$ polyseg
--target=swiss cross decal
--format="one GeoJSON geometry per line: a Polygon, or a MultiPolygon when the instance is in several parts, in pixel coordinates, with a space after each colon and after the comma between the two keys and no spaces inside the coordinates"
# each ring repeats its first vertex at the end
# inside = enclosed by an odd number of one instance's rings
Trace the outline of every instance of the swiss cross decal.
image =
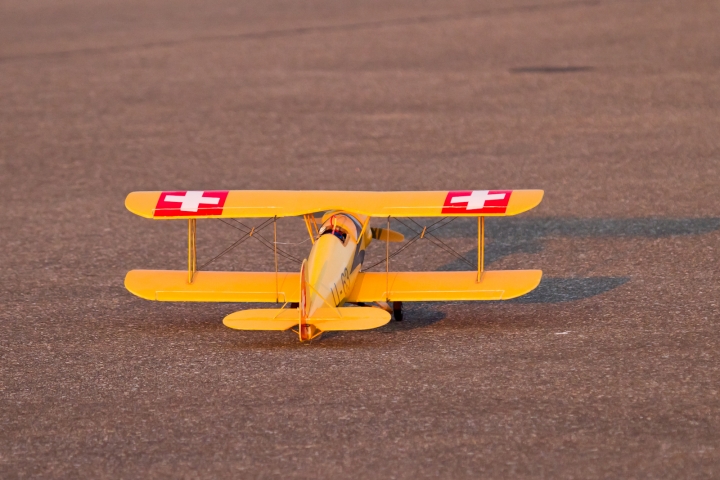
{"type": "Polygon", "coordinates": [[[179,216],[183,217],[194,216],[206,216],[221,215],[228,195],[228,191],[174,191],[170,192],[162,192],[154,211],[154,217],[172,217],[179,216]]]}
{"type": "Polygon", "coordinates": [[[512,192],[511,190],[481,190],[479,191],[449,191],[443,206],[442,213],[455,215],[462,214],[476,215],[481,214],[505,214],[512,192]]]}

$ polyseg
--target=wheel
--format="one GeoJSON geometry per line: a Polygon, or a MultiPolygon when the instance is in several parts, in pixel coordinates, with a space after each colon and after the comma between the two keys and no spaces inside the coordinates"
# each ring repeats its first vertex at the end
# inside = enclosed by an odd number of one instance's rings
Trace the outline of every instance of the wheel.
{"type": "Polygon", "coordinates": [[[393,315],[396,321],[402,321],[403,319],[402,302],[398,301],[394,301],[396,302],[393,302],[393,315]]]}

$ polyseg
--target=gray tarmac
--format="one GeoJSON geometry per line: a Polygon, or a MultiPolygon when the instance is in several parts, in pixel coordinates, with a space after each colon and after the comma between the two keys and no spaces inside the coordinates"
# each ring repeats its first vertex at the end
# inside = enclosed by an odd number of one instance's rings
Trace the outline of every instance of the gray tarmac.
{"type": "MultiPolygon", "coordinates": [[[[0,5],[0,326],[0,478],[719,478],[720,472],[720,4],[715,1],[396,1],[236,1],[4,0],[0,5]],[[407,303],[405,320],[373,331],[332,333],[302,345],[291,332],[238,332],[223,327],[222,317],[246,305],[153,303],[132,296],[122,286],[126,271],[138,268],[185,268],[186,224],[142,219],[124,210],[124,195],[135,190],[240,189],[441,190],[539,187],[547,193],[539,208],[518,217],[488,220],[489,269],[540,268],[546,275],[535,293],[509,302],[407,303]]],[[[398,257],[393,269],[459,270],[464,264],[424,241],[398,257]]],[[[217,269],[272,269],[272,254],[256,243],[244,245],[211,266],[217,269]]],[[[199,222],[200,263],[237,238],[233,230],[210,220],[199,222]]],[[[448,226],[440,238],[475,262],[475,223],[463,219],[448,226]]],[[[305,241],[299,219],[282,221],[280,242],[305,241]]],[[[296,255],[306,255],[308,243],[285,246],[296,255]]],[[[383,254],[377,245],[367,262],[383,254]]]]}

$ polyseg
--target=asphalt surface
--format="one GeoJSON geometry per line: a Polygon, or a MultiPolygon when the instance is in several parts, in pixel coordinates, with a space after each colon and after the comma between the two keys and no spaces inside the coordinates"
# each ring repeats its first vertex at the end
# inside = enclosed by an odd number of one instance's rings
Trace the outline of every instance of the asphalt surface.
{"type": "MultiPolygon", "coordinates": [[[[0,326],[0,478],[719,478],[720,474],[720,6],[717,1],[485,1],[479,2],[267,1],[244,4],[233,1],[6,0],[0,4],[0,326]],[[133,190],[234,189],[486,189],[539,187],[547,192],[541,207],[520,217],[488,221],[488,269],[540,268],[546,275],[537,291],[513,302],[408,303],[405,320],[373,331],[328,334],[306,345],[289,332],[237,332],[221,325],[222,316],[246,306],[225,304],[160,304],[137,299],[123,289],[124,273],[133,268],[185,268],[185,223],[142,220],[123,209],[124,195],[133,190]]],[[[396,260],[397,269],[463,269],[463,263],[423,242],[396,260]]],[[[272,257],[259,243],[237,249],[211,266],[220,269],[272,269],[272,257]]],[[[200,262],[238,238],[226,226],[208,221],[199,223],[200,262]]],[[[440,237],[475,262],[473,222],[457,221],[440,237]]],[[[291,218],[281,225],[281,242],[305,241],[302,224],[291,218]]],[[[306,243],[286,247],[300,256],[309,251],[306,243]]]]}

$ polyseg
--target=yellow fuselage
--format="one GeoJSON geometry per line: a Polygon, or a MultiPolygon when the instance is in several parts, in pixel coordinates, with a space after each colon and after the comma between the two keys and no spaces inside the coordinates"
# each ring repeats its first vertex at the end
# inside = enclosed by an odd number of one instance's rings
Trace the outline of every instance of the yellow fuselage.
{"type": "Polygon", "coordinates": [[[343,305],[347,297],[352,290],[363,262],[366,248],[372,240],[370,231],[367,227],[363,233],[362,226],[369,220],[365,216],[340,212],[332,212],[325,215],[318,239],[314,243],[307,262],[307,316],[312,317],[314,312],[323,308],[332,308],[343,305]],[[358,242],[358,237],[362,231],[362,238],[358,242]]]}

